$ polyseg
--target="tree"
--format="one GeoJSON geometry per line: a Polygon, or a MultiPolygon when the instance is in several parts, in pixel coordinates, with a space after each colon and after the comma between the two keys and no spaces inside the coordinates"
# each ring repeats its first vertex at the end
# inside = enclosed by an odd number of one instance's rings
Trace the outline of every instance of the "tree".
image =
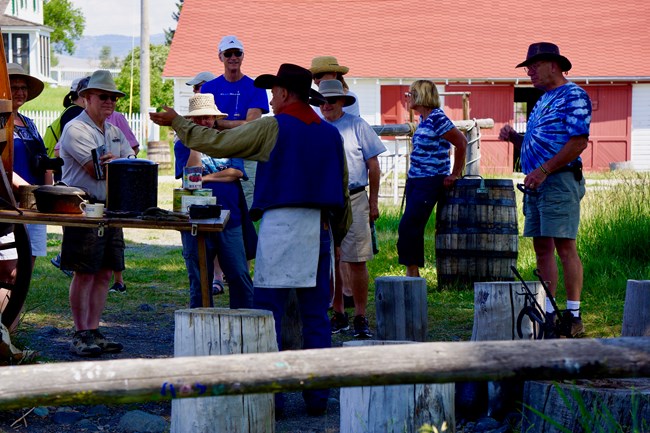
{"type": "Polygon", "coordinates": [[[121,65],[121,59],[117,56],[111,57],[111,46],[102,46],[99,56],[100,64],[101,69],[108,69],[119,68],[121,65]]]}
{"type": "MultiPolygon", "coordinates": [[[[140,112],[140,97],[139,93],[140,85],[140,47],[134,49],[126,56],[120,73],[115,81],[118,88],[128,96],[118,100],[116,109],[121,112],[129,112],[129,106],[131,102],[131,112],[140,112]],[[133,80],[133,93],[130,92],[131,86],[131,80],[133,80]]],[[[169,47],[165,45],[150,45],[151,67],[150,77],[151,107],[160,107],[164,105],[173,106],[173,81],[169,80],[163,83],[162,77],[162,73],[169,51],[169,47]]]]}
{"type": "Polygon", "coordinates": [[[44,3],[44,24],[54,29],[50,36],[50,39],[54,52],[61,54],[65,52],[72,55],[75,50],[75,41],[79,40],[83,34],[85,27],[85,18],[81,10],[73,7],[72,3],[68,0],[46,0],[44,3]]]}
{"type": "MultiPolygon", "coordinates": [[[[171,45],[171,43],[175,33],[175,29],[171,28],[164,30],[165,36],[165,45],[171,45]]],[[[177,12],[172,13],[172,17],[177,23],[179,20],[184,0],[178,0],[180,1],[176,4],[177,8],[177,12]]]]}

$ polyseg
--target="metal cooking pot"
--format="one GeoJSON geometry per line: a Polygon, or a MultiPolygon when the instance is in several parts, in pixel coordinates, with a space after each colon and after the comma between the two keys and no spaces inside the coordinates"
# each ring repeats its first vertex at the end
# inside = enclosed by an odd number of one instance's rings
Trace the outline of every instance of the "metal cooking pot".
{"type": "Polygon", "coordinates": [[[48,213],[81,214],[82,212],[79,206],[81,202],[89,199],[89,197],[83,189],[75,187],[71,187],[62,183],[58,183],[54,185],[47,185],[41,186],[33,191],[36,202],[36,207],[39,212],[48,213]]]}
{"type": "Polygon", "coordinates": [[[157,206],[158,164],[149,160],[134,158],[122,158],[113,160],[106,164],[107,170],[107,201],[106,206],[109,211],[136,212],[143,212],[148,208],[157,206]]]}

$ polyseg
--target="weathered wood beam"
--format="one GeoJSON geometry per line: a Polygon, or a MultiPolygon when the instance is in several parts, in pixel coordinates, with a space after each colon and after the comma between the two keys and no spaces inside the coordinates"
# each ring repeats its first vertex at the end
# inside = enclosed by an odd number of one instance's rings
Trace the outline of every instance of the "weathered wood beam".
{"type": "Polygon", "coordinates": [[[240,355],[154,359],[135,359],[46,364],[0,368],[0,408],[16,408],[38,405],[117,403],[164,400],[179,397],[214,396],[351,386],[499,380],[564,379],[603,377],[650,377],[650,337],[626,337],[610,339],[570,339],[529,341],[442,342],[387,346],[353,347],[240,355]]]}
{"type": "MultiPolygon", "coordinates": [[[[376,134],[380,136],[397,136],[412,135],[410,124],[385,124],[383,125],[373,125],[372,127],[376,134]]],[[[453,122],[456,127],[463,132],[466,132],[474,126],[474,120],[459,120],[453,122]]],[[[476,123],[480,129],[490,129],[494,127],[494,120],[490,118],[485,119],[476,119],[476,123]]]]}

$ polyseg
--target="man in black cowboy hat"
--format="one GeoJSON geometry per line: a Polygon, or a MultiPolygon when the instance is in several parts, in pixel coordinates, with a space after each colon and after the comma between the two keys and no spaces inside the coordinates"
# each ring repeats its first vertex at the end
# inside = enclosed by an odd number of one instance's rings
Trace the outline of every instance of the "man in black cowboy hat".
{"type": "MultiPolygon", "coordinates": [[[[535,106],[528,120],[525,136],[516,133],[510,125],[506,125],[501,129],[499,137],[521,147],[521,165],[525,175],[524,184],[531,192],[524,196],[525,223],[524,236],[532,237],[540,274],[549,284],[550,291],[555,296],[559,277],[555,256],[556,251],[563,267],[568,309],[572,314],[572,325],[569,336],[576,337],[585,333],[580,313],[580,299],[583,282],[583,269],[576,245],[580,211],[580,202],[585,193],[585,182],[582,175],[580,154],[587,148],[591,115],[591,100],[583,89],[567,80],[564,73],[572,68],[571,62],[561,54],[557,45],[546,42],[530,44],[526,60],[516,66],[524,67],[534,86],[545,92],[535,106]]],[[[556,319],[552,304],[548,298],[546,302],[547,323],[555,323],[556,319]]],[[[555,338],[554,326],[545,330],[545,338],[555,338]]]]}
{"type": "MultiPolygon", "coordinates": [[[[335,127],[320,119],[308,104],[310,97],[322,100],[322,96],[311,89],[312,74],[302,67],[290,64],[283,64],[276,75],[261,75],[255,81],[255,86],[271,90],[274,116],[259,119],[233,129],[221,132],[193,124],[166,106],[164,112],[150,114],[151,120],[160,125],[172,126],[185,146],[215,157],[237,157],[259,161],[251,215],[252,219],[261,219],[254,280],[256,308],[273,311],[279,347],[281,339],[281,321],[290,288],[296,288],[303,326],[304,349],[331,347],[330,323],[327,314],[330,299],[331,229],[335,245],[339,246],[351,222],[347,168],[341,135],[335,127]]],[[[329,390],[310,390],[303,393],[309,415],[325,414],[329,390]]],[[[282,395],[276,395],[276,412],[282,413],[282,395]]]]}

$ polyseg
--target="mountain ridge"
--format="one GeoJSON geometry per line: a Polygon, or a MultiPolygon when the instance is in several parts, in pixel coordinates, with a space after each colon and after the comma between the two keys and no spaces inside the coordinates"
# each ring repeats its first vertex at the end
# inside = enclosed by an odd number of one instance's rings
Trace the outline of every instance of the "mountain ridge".
{"type": "MultiPolygon", "coordinates": [[[[111,47],[111,56],[114,57],[124,58],[133,48],[140,46],[140,36],[134,37],[125,35],[111,34],[91,36],[82,36],[75,44],[75,52],[71,57],[87,59],[99,59],[102,47],[107,46],[111,47]]],[[[155,45],[164,44],[165,40],[164,32],[150,35],[150,42],[155,45]]]]}

